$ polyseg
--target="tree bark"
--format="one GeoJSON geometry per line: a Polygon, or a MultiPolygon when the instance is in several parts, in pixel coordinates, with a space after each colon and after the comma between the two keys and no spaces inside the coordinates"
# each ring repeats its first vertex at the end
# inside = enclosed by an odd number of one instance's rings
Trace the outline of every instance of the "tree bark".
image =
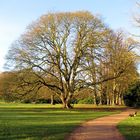
{"type": "Polygon", "coordinates": [[[72,96],[68,95],[68,97],[61,96],[60,98],[62,102],[63,106],[63,108],[65,108],[69,109],[73,108],[70,102],[72,96]]]}
{"type": "Polygon", "coordinates": [[[54,105],[54,95],[51,95],[51,105],[54,105]]]}
{"type": "Polygon", "coordinates": [[[93,99],[94,105],[98,105],[96,103],[96,96],[94,92],[93,95],[93,99]]]}

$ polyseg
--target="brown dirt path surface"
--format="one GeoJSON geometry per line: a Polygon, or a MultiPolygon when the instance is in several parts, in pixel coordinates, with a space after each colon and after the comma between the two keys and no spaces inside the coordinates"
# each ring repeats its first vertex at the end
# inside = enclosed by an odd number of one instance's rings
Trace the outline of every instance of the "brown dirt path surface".
{"type": "Polygon", "coordinates": [[[128,109],[128,110],[121,112],[123,113],[108,116],[99,118],[86,122],[82,124],[73,131],[66,139],[67,140],[125,140],[125,139],[119,132],[116,126],[119,122],[125,119],[129,116],[130,113],[134,113],[136,111],[133,109],[128,109]]]}

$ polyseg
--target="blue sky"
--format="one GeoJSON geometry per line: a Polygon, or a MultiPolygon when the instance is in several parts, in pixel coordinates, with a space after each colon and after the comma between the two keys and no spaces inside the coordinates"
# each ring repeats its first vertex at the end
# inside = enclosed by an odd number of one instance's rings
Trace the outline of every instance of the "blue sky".
{"type": "Polygon", "coordinates": [[[100,15],[105,23],[113,29],[117,30],[118,29],[122,28],[124,30],[129,33],[138,33],[138,30],[134,28],[133,18],[132,18],[136,11],[137,6],[136,5],[136,0],[0,0],[0,71],[4,71],[3,66],[5,62],[4,58],[7,53],[9,47],[10,47],[11,43],[15,41],[25,30],[26,26],[27,26],[33,21],[40,17],[42,15],[48,12],[70,11],[87,10],[93,13],[94,14],[100,15]]]}

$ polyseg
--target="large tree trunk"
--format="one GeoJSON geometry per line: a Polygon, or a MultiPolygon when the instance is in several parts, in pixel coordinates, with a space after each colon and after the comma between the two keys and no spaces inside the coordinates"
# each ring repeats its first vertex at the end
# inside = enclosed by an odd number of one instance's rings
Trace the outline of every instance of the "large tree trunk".
{"type": "Polygon", "coordinates": [[[121,105],[125,105],[123,97],[123,94],[121,94],[120,97],[121,101],[121,105]]]}
{"type": "Polygon", "coordinates": [[[98,92],[98,96],[99,102],[98,100],[98,105],[102,105],[102,99],[101,94],[102,93],[98,92]]]}
{"type": "Polygon", "coordinates": [[[54,105],[54,95],[51,95],[51,105],[54,105]]]}
{"type": "Polygon", "coordinates": [[[105,91],[104,91],[106,94],[106,105],[110,105],[110,94],[109,87],[107,86],[105,91]]]}
{"type": "Polygon", "coordinates": [[[107,93],[106,100],[106,104],[109,105],[110,105],[109,98],[109,96],[107,92],[106,95],[107,93]]]}
{"type": "Polygon", "coordinates": [[[115,102],[114,98],[114,94],[112,92],[111,101],[111,105],[114,106],[115,105],[114,100],[115,102]]]}
{"type": "Polygon", "coordinates": [[[63,108],[67,108],[68,109],[73,108],[70,102],[72,97],[71,95],[66,96],[68,97],[61,96],[60,98],[62,102],[63,106],[63,108]]]}
{"type": "Polygon", "coordinates": [[[93,95],[93,101],[94,103],[92,104],[97,105],[96,102],[96,96],[94,92],[93,95]]]}
{"type": "Polygon", "coordinates": [[[119,93],[118,101],[118,105],[122,105],[121,99],[120,95],[121,96],[119,93]]]}
{"type": "Polygon", "coordinates": [[[96,101],[97,95],[97,88],[95,84],[94,86],[93,95],[94,105],[97,105],[96,101]]]}

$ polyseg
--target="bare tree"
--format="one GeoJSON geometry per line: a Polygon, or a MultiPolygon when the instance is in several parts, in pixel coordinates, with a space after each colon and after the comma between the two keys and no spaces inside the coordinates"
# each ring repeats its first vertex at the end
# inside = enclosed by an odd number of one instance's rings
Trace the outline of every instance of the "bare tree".
{"type": "Polygon", "coordinates": [[[104,34],[102,32],[103,35],[100,34],[100,40],[98,46],[94,47],[88,48],[86,56],[84,60],[84,65],[83,69],[86,69],[84,70],[83,75],[86,71],[88,80],[86,80],[86,84],[92,88],[94,92],[94,97],[98,99],[98,103],[102,105],[103,97],[106,103],[107,104],[112,105],[117,104],[116,101],[117,96],[118,92],[116,93],[118,87],[119,86],[117,85],[122,83],[123,79],[125,80],[124,75],[129,75],[128,79],[128,82],[125,81],[125,83],[128,87],[130,81],[131,83],[136,77],[136,75],[137,71],[135,66],[136,64],[136,54],[132,50],[135,46],[137,42],[136,42],[129,38],[127,39],[125,35],[120,31],[116,33],[108,29],[104,34]],[[118,83],[118,79],[121,79],[120,83],[118,83]],[[133,73],[130,72],[130,68],[132,72],[133,70],[133,73]],[[131,77],[133,76],[134,78],[131,77]]]}
{"type": "Polygon", "coordinates": [[[10,61],[14,66],[14,68],[22,69],[26,68],[31,69],[38,78],[38,82],[43,85],[44,85],[53,90],[58,94],[62,101],[63,105],[67,108],[71,107],[70,104],[70,100],[76,90],[81,86],[80,83],[85,80],[79,75],[83,71],[81,68],[81,60],[85,55],[86,49],[95,45],[98,42],[95,40],[89,41],[93,37],[98,35],[99,33],[104,31],[105,29],[104,25],[99,19],[88,12],[76,12],[74,13],[51,13],[43,16],[37,21],[28,27],[27,32],[14,44],[9,52],[8,57],[10,61]],[[48,83],[46,79],[52,77],[55,82],[48,83]]]}
{"type": "MultiPolygon", "coordinates": [[[[64,108],[71,108],[70,101],[75,92],[76,91],[86,87],[93,87],[96,92],[96,84],[100,84],[109,80],[112,80],[119,77],[124,71],[123,67],[118,67],[113,70],[117,73],[110,74],[107,77],[103,74],[100,66],[104,66],[104,61],[106,65],[114,66],[112,65],[113,61],[104,53],[108,50],[105,47],[107,39],[105,40],[110,31],[106,28],[102,21],[88,12],[75,12],[71,13],[67,12],[68,13],[51,13],[43,16],[35,22],[28,27],[26,33],[22,35],[20,39],[13,44],[7,56],[7,59],[10,65],[17,70],[23,70],[25,69],[32,73],[35,77],[30,84],[38,85],[39,87],[46,86],[50,89],[54,91],[60,98],[63,104],[64,108]]],[[[112,55],[113,59],[117,59],[118,58],[112,55]]],[[[110,69],[107,66],[104,71],[106,72],[107,69],[110,69]]]]}

